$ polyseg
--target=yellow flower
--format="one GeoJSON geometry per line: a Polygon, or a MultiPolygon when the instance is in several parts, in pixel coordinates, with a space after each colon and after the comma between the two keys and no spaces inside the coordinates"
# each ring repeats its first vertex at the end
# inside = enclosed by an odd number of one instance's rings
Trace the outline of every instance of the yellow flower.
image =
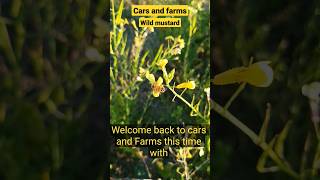
{"type": "MultiPolygon", "coordinates": [[[[184,39],[181,38],[181,36],[177,36],[179,37],[174,38],[174,47],[172,48],[170,53],[173,55],[176,55],[181,54],[181,50],[185,47],[185,43],[184,39]]],[[[169,37],[171,36],[167,37],[167,39],[171,39],[174,37],[169,37]]]]}
{"type": "Polygon", "coordinates": [[[171,53],[172,55],[176,55],[181,54],[181,49],[179,48],[176,48],[172,49],[171,53]]]}
{"type": "Polygon", "coordinates": [[[175,88],[180,89],[184,88],[191,89],[195,89],[195,85],[196,86],[194,81],[188,81],[190,82],[185,82],[180,84],[175,87],[175,88]]]}
{"type": "Polygon", "coordinates": [[[177,159],[188,159],[192,158],[192,156],[190,152],[190,148],[180,148],[178,151],[178,152],[176,156],[177,159]]]}
{"type": "Polygon", "coordinates": [[[162,77],[159,77],[158,80],[151,85],[152,91],[153,96],[155,97],[159,97],[161,93],[162,93],[166,90],[165,89],[162,83],[163,83],[163,81],[162,77]]]}
{"type": "Polygon", "coordinates": [[[183,49],[185,47],[185,43],[184,39],[181,39],[180,35],[177,40],[177,43],[180,49],[183,49]]]}
{"type": "Polygon", "coordinates": [[[151,84],[155,83],[155,79],[154,75],[149,73],[149,71],[146,71],[146,77],[149,81],[151,84]]]}
{"type": "Polygon", "coordinates": [[[117,18],[115,24],[116,22],[116,26],[117,25],[123,26],[129,24],[128,20],[127,19],[117,18]]]}
{"type": "Polygon", "coordinates": [[[160,61],[156,64],[162,69],[164,69],[168,62],[168,60],[166,59],[163,59],[159,60],[160,61]]]}
{"type": "Polygon", "coordinates": [[[152,27],[147,27],[147,28],[150,32],[154,32],[154,28],[152,27]]]}
{"type": "Polygon", "coordinates": [[[151,85],[152,91],[153,96],[155,97],[159,97],[161,93],[165,92],[165,89],[163,83],[163,78],[161,77],[160,76],[156,82],[155,79],[154,75],[149,73],[149,71],[146,71],[146,77],[149,81],[151,85]]]}
{"type": "Polygon", "coordinates": [[[271,67],[269,65],[270,62],[266,61],[261,61],[263,62],[258,62],[253,64],[248,67],[239,67],[231,69],[219,74],[214,77],[213,82],[216,85],[224,85],[236,83],[240,83],[245,82],[257,87],[266,87],[270,85],[272,83],[273,79],[273,71],[271,67]]]}

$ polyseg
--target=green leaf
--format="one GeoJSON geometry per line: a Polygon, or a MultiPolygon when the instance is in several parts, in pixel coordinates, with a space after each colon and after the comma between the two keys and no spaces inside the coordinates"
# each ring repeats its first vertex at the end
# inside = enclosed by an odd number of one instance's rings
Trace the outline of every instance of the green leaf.
{"type": "Polygon", "coordinates": [[[163,48],[163,44],[161,44],[157,53],[151,64],[151,67],[153,67],[156,63],[159,58],[160,58],[163,48]]]}
{"type": "Polygon", "coordinates": [[[118,49],[119,44],[120,45],[123,35],[124,29],[120,29],[120,30],[117,37],[115,47],[115,49],[118,49]]]}
{"type": "Polygon", "coordinates": [[[142,57],[140,62],[140,66],[143,66],[145,64],[145,60],[147,56],[149,53],[149,51],[146,51],[144,55],[142,57]]]}
{"type": "Polygon", "coordinates": [[[9,61],[8,63],[12,66],[16,65],[16,59],[10,40],[9,33],[8,33],[6,25],[3,19],[1,17],[0,20],[0,51],[1,49],[9,61]]]}

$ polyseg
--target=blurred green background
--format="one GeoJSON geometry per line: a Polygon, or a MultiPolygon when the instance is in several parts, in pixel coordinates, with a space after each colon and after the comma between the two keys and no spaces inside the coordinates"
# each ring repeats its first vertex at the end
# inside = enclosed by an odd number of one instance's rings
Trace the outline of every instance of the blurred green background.
{"type": "Polygon", "coordinates": [[[22,179],[26,180],[73,179],[102,179],[107,170],[106,115],[106,96],[107,90],[105,57],[107,50],[107,30],[108,0],[69,0],[65,1],[43,0],[0,0],[0,179],[8,180],[22,179]]]}
{"type": "MultiPolygon", "coordinates": [[[[313,127],[310,118],[310,111],[308,99],[301,94],[302,85],[320,80],[320,6],[320,1],[282,0],[273,0],[267,1],[259,0],[235,1],[215,0],[213,4],[213,30],[214,40],[213,44],[214,62],[213,66],[215,74],[219,73],[231,68],[249,64],[250,57],[254,57],[254,62],[261,61],[271,61],[271,65],[274,70],[274,80],[271,86],[267,88],[256,88],[248,85],[231,107],[230,111],[257,133],[262,125],[267,102],[271,103],[272,109],[270,126],[268,132],[268,138],[281,131],[287,121],[292,120],[293,124],[290,130],[285,146],[285,156],[296,171],[300,171],[301,157],[308,132],[313,136],[311,149],[315,148],[317,144],[314,137],[313,127]]],[[[262,174],[256,171],[256,164],[262,152],[247,136],[226,120],[213,114],[213,120],[215,131],[213,168],[215,172],[215,179],[289,179],[284,173],[270,173],[262,174]]],[[[214,86],[214,99],[223,105],[236,89],[238,85],[214,86]]],[[[310,152],[311,158],[306,161],[310,167],[314,149],[310,152]]]]}

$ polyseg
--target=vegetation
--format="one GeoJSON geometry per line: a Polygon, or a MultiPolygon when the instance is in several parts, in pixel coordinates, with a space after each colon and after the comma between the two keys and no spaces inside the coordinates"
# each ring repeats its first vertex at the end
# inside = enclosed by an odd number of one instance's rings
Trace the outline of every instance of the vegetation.
{"type": "MultiPolygon", "coordinates": [[[[130,17],[130,2],[122,1],[118,2],[111,0],[111,9],[112,29],[110,42],[111,62],[110,70],[111,88],[110,104],[111,110],[111,124],[132,124],[137,125],[160,124],[210,124],[210,99],[209,52],[205,50],[209,48],[209,10],[206,6],[210,2],[195,0],[189,2],[190,12],[189,17],[182,17],[182,28],[137,28],[137,18],[130,17]]],[[[112,177],[152,178],[179,179],[206,179],[209,175],[209,158],[210,146],[208,133],[207,142],[203,148],[188,147],[180,148],[169,148],[171,154],[166,158],[151,158],[148,154],[148,148],[114,148],[110,168],[112,177]],[[139,164],[134,168],[127,168],[128,164],[139,164]]],[[[182,4],[177,1],[171,1],[170,4],[182,4]]],[[[156,1],[151,4],[161,3],[161,1],[156,1]]]]}

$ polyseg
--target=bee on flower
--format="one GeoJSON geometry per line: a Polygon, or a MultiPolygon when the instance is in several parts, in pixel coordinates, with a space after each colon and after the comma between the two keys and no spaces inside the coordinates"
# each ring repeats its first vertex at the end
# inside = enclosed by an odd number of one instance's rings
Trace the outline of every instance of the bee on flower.
{"type": "Polygon", "coordinates": [[[161,77],[160,76],[156,82],[154,75],[149,73],[147,70],[146,75],[146,77],[149,81],[151,85],[152,91],[152,95],[155,97],[159,97],[160,95],[160,94],[164,93],[166,89],[165,88],[163,84],[163,78],[161,77]]]}

